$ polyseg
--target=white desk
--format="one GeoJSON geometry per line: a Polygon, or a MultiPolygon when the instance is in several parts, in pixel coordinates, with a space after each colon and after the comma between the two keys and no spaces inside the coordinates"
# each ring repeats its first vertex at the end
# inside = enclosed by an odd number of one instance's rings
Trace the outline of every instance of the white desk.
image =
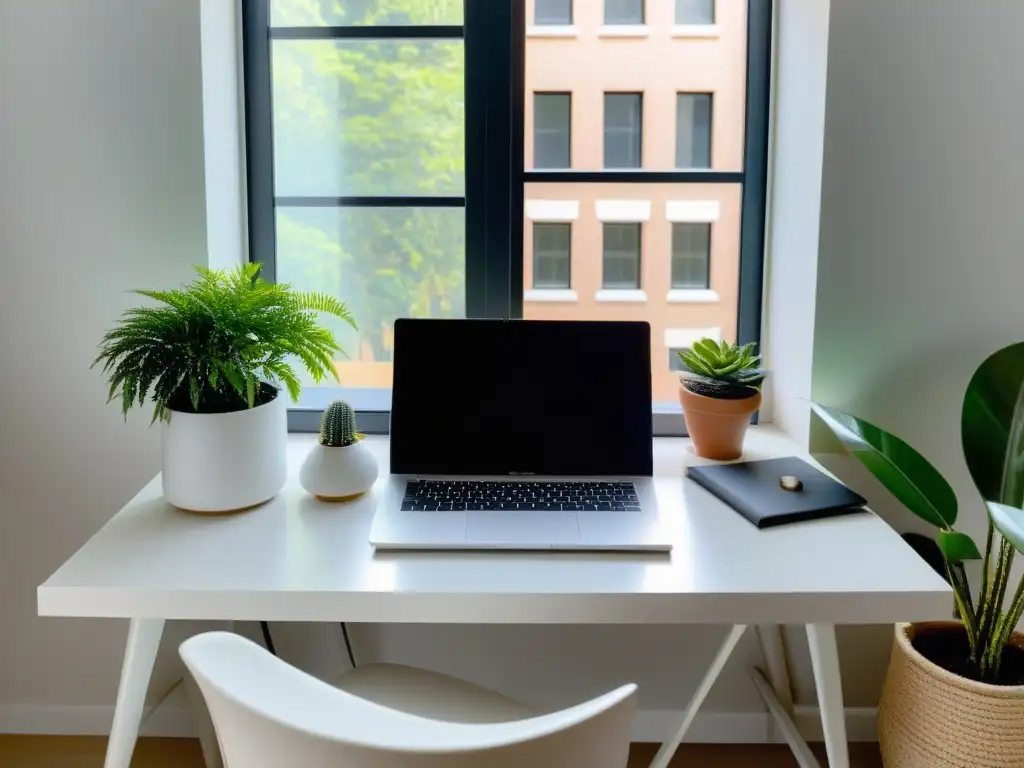
{"type": "MultiPolygon", "coordinates": [[[[131,624],[105,768],[128,768],[163,627],[166,619],[464,623],[708,623],[733,625],[675,733],[670,734],[654,765],[664,767],[747,625],[806,624],[831,768],[849,768],[834,624],[926,620],[949,615],[950,589],[884,522],[869,513],[760,531],[683,475],[686,463],[695,461],[684,439],[655,440],[655,470],[659,507],[675,530],[675,548],[671,555],[660,554],[374,553],[367,540],[375,503],[373,494],[346,505],[320,503],[304,493],[297,483],[297,469],[316,436],[294,434],[290,439],[291,478],[282,493],[267,505],[239,515],[203,517],[179,512],[162,501],[159,478],[153,480],[38,590],[38,610],[42,616],[130,618],[131,624]]],[[[756,683],[802,766],[817,766],[764,677],[755,676],[756,683]]],[[[748,437],[747,459],[800,453],[781,434],[760,426],[748,437]]],[[[367,440],[387,472],[387,438],[370,436],[367,440]]]]}

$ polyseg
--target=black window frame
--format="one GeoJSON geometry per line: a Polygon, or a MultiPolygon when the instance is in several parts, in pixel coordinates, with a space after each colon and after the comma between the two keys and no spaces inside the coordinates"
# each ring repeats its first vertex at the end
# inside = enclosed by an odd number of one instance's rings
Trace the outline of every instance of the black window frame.
{"type": "MultiPolygon", "coordinates": [[[[275,208],[283,204],[312,207],[462,207],[466,217],[466,313],[468,317],[522,318],[524,291],[523,257],[525,185],[552,183],[709,184],[737,184],[741,186],[740,238],[737,343],[760,342],[762,316],[773,15],[773,0],[747,0],[746,91],[743,162],[741,169],[646,170],[642,169],[550,170],[524,168],[526,13],[526,0],[465,0],[463,25],[430,26],[368,26],[270,27],[269,0],[241,0],[249,259],[263,264],[263,274],[269,281],[276,278],[276,241],[275,208]],[[464,197],[393,196],[274,199],[274,172],[271,47],[275,39],[412,39],[463,40],[465,53],[466,145],[466,176],[464,197]]],[[[317,409],[291,408],[288,427],[294,431],[317,431],[321,412],[317,409]]],[[[360,411],[360,428],[366,432],[388,432],[389,411],[360,411]]],[[[655,412],[655,433],[681,434],[681,415],[655,412]]]]}

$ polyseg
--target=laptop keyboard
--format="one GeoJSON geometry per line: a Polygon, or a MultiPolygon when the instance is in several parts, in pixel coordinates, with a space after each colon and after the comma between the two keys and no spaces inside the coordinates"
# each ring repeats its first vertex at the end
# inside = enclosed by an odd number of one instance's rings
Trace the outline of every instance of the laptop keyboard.
{"type": "Polygon", "coordinates": [[[409,481],[402,504],[402,511],[463,511],[467,510],[536,511],[642,511],[633,482],[592,482],[586,481],[552,482],[454,481],[409,481]]]}

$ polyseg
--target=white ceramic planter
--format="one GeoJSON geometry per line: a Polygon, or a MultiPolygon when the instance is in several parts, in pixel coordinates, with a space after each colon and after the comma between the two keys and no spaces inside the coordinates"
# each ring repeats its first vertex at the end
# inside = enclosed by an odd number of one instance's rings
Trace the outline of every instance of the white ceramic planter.
{"type": "Polygon", "coordinates": [[[371,488],[378,476],[378,467],[376,459],[363,442],[359,441],[349,446],[325,446],[317,443],[306,458],[300,471],[300,483],[306,491],[323,500],[343,500],[363,493],[371,488]]]}
{"type": "Polygon", "coordinates": [[[282,488],[287,478],[287,421],[286,398],[279,394],[270,402],[248,410],[219,414],[196,414],[172,411],[169,421],[161,423],[163,494],[172,505],[189,511],[213,513],[242,510],[258,505],[274,497],[282,488]]]}

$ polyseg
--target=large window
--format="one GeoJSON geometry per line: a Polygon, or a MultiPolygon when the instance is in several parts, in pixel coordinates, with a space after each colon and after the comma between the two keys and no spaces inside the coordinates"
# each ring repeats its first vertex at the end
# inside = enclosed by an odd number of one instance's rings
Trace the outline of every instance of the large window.
{"type": "Polygon", "coordinates": [[[635,169],[641,167],[642,145],[642,122],[643,98],[641,93],[606,93],[604,99],[604,167],[611,169],[635,169]]]}
{"type": "Polygon", "coordinates": [[[667,355],[704,330],[741,342],[759,340],[761,310],[772,0],[602,0],[576,4],[567,0],[243,0],[247,171],[251,259],[262,261],[266,278],[331,293],[350,305],[360,330],[334,326],[345,351],[336,364],[342,387],[304,387],[302,401],[289,415],[293,428],[314,428],[321,405],[343,395],[359,411],[361,429],[386,430],[390,403],[394,320],[400,316],[642,320],[651,323],[655,429],[680,429],[676,374],[663,364],[667,355]],[[714,35],[679,34],[672,26],[714,23],[714,35]]]}
{"type": "Polygon", "coordinates": [[[569,168],[571,164],[571,96],[566,93],[537,93],[534,97],[534,168],[561,169],[569,168]]]}
{"type": "Polygon", "coordinates": [[[676,168],[711,168],[712,121],[712,95],[704,93],[679,93],[677,97],[676,124],[676,168]]]}

